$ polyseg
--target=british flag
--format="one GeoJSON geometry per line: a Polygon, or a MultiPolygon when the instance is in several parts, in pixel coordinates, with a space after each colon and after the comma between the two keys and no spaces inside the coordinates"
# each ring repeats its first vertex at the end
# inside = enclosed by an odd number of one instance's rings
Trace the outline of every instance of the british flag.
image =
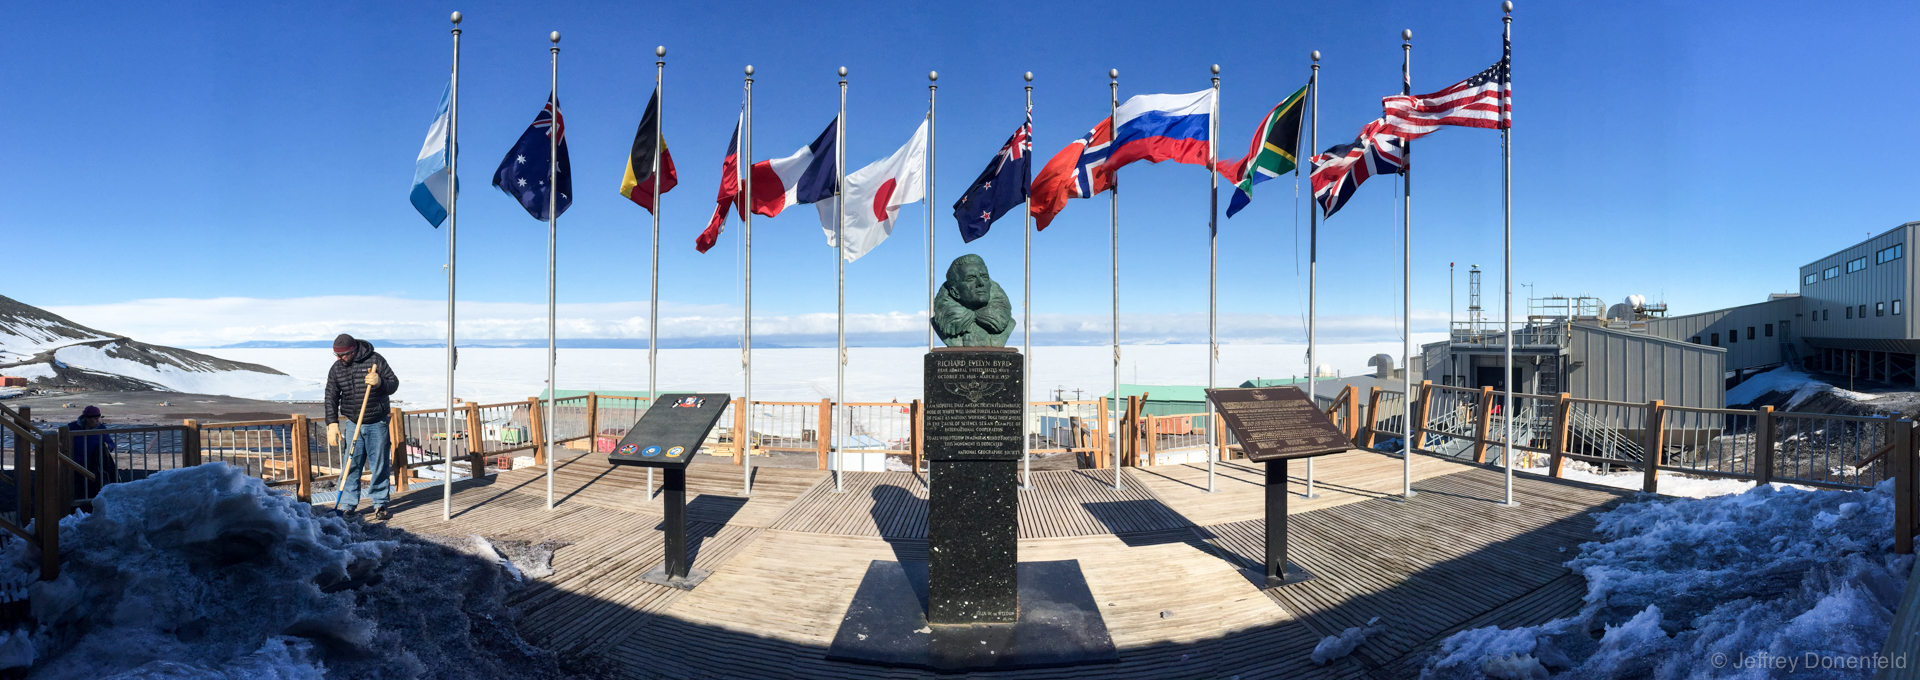
{"type": "Polygon", "coordinates": [[[1406,167],[1404,139],[1393,134],[1383,119],[1376,119],[1365,126],[1354,142],[1332,147],[1310,159],[1311,179],[1315,201],[1321,206],[1324,217],[1329,217],[1343,207],[1362,183],[1376,175],[1402,173],[1406,167]]]}
{"type": "Polygon", "coordinates": [[[1441,126],[1458,126],[1509,130],[1511,126],[1511,112],[1510,41],[1503,39],[1503,57],[1495,64],[1469,78],[1440,91],[1423,95],[1397,95],[1383,98],[1384,120],[1392,133],[1404,139],[1411,140],[1434,132],[1441,126]]]}

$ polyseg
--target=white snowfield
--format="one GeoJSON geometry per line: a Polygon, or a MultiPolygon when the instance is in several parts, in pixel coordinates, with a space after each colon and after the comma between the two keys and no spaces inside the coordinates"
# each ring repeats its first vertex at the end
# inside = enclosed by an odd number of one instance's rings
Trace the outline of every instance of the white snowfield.
{"type": "Polygon", "coordinates": [[[1567,566],[1584,574],[1589,587],[1580,613],[1538,626],[1505,630],[1493,627],[1464,631],[1447,638],[1426,666],[1421,678],[1543,678],[1868,677],[1887,636],[1914,559],[1891,552],[1894,502],[1890,480],[1868,491],[1803,490],[1775,485],[1704,499],[1659,499],[1630,503],[1598,516],[1598,540],[1583,545],[1567,566]],[[1801,672],[1780,675],[1790,662],[1801,672]]]}
{"type": "MultiPolygon", "coordinates": [[[[208,366],[160,364],[156,365],[114,357],[106,349],[85,345],[62,347],[54,353],[54,358],[63,365],[133,378],[160,385],[174,391],[187,393],[223,395],[256,399],[297,399],[299,395],[318,391],[318,382],[288,376],[241,370],[221,370],[208,366]]],[[[46,377],[53,376],[49,369],[46,377]]]]}
{"type": "MultiPolygon", "coordinates": [[[[110,337],[92,332],[88,332],[47,319],[28,317],[0,318],[0,364],[24,361],[39,353],[80,342],[104,340],[110,337]]],[[[6,369],[6,375],[14,375],[14,369],[6,369]]]]}
{"type": "MultiPolygon", "coordinates": [[[[456,381],[456,397],[486,403],[522,400],[543,392],[546,378],[546,350],[526,348],[462,348],[456,381]]],[[[756,401],[814,401],[835,396],[834,348],[788,348],[754,350],[753,396],[756,401]]],[[[1112,350],[1106,346],[1035,346],[1029,393],[1034,400],[1051,398],[1058,387],[1072,400],[1075,388],[1083,390],[1081,399],[1093,399],[1112,390],[1112,350]]],[[[850,348],[846,380],[848,401],[906,401],[920,397],[924,347],[857,348],[850,348]]],[[[632,349],[563,349],[559,350],[556,366],[558,388],[565,390],[647,390],[647,351],[632,349]]],[[[740,394],[744,374],[739,349],[664,349],[659,352],[660,391],[719,391],[740,394]]],[[[1206,345],[1122,346],[1121,383],[1157,385],[1204,385],[1207,381],[1206,345]]],[[[1221,345],[1217,384],[1230,388],[1248,379],[1305,376],[1305,345],[1221,345]]],[[[402,383],[395,397],[411,408],[439,406],[445,401],[445,349],[386,348],[377,350],[391,363],[402,383]]],[[[320,399],[320,386],[333,359],[328,349],[249,349],[196,349],[220,358],[269,366],[312,384],[312,390],[295,399],[320,399]]],[[[1321,345],[1318,359],[1341,368],[1344,375],[1367,372],[1366,359],[1383,352],[1399,358],[1399,341],[1321,345]]]]}

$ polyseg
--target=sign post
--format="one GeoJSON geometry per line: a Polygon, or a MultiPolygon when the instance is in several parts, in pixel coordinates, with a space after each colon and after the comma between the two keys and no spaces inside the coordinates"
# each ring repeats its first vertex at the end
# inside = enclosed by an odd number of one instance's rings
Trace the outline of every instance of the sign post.
{"type": "Polygon", "coordinates": [[[689,591],[711,574],[708,570],[691,568],[687,551],[686,502],[686,469],[731,400],[731,395],[722,393],[682,393],[659,395],[608,457],[609,464],[661,468],[665,477],[662,489],[665,533],[663,563],[644,574],[641,580],[689,591]]]}
{"type": "Polygon", "coordinates": [[[1310,580],[1314,576],[1288,560],[1287,533],[1288,505],[1288,462],[1341,452],[1354,448],[1351,440],[1298,388],[1209,389],[1208,397],[1216,406],[1227,427],[1237,438],[1248,460],[1266,465],[1266,547],[1263,588],[1272,588],[1310,580]]]}

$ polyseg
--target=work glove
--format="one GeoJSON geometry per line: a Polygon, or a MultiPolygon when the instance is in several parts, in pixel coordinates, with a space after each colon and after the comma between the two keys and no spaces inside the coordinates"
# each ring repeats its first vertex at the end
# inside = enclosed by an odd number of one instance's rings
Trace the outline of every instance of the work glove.
{"type": "Polygon", "coordinates": [[[370,368],[365,379],[365,384],[370,387],[378,386],[381,381],[376,371],[376,369],[370,368]]]}
{"type": "Polygon", "coordinates": [[[329,447],[338,447],[340,443],[341,433],[340,428],[338,423],[329,423],[327,426],[327,439],[329,447]]]}

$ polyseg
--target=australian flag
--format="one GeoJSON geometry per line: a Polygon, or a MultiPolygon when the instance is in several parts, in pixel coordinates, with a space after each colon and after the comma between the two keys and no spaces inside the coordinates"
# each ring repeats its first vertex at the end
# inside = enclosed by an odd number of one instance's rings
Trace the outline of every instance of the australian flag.
{"type": "Polygon", "coordinates": [[[1028,200],[1031,175],[1031,110],[1028,109],[1026,122],[1014,133],[995,157],[958,201],[954,205],[954,214],[964,241],[971,242],[985,235],[993,222],[1028,200]]]}
{"type": "Polygon", "coordinates": [[[558,160],[553,179],[559,190],[553,199],[556,217],[566,211],[571,202],[570,162],[564,131],[564,119],[559,113],[556,100],[551,95],[549,101],[501,162],[493,177],[493,185],[516,199],[533,218],[547,221],[550,133],[557,137],[558,160]]]}

